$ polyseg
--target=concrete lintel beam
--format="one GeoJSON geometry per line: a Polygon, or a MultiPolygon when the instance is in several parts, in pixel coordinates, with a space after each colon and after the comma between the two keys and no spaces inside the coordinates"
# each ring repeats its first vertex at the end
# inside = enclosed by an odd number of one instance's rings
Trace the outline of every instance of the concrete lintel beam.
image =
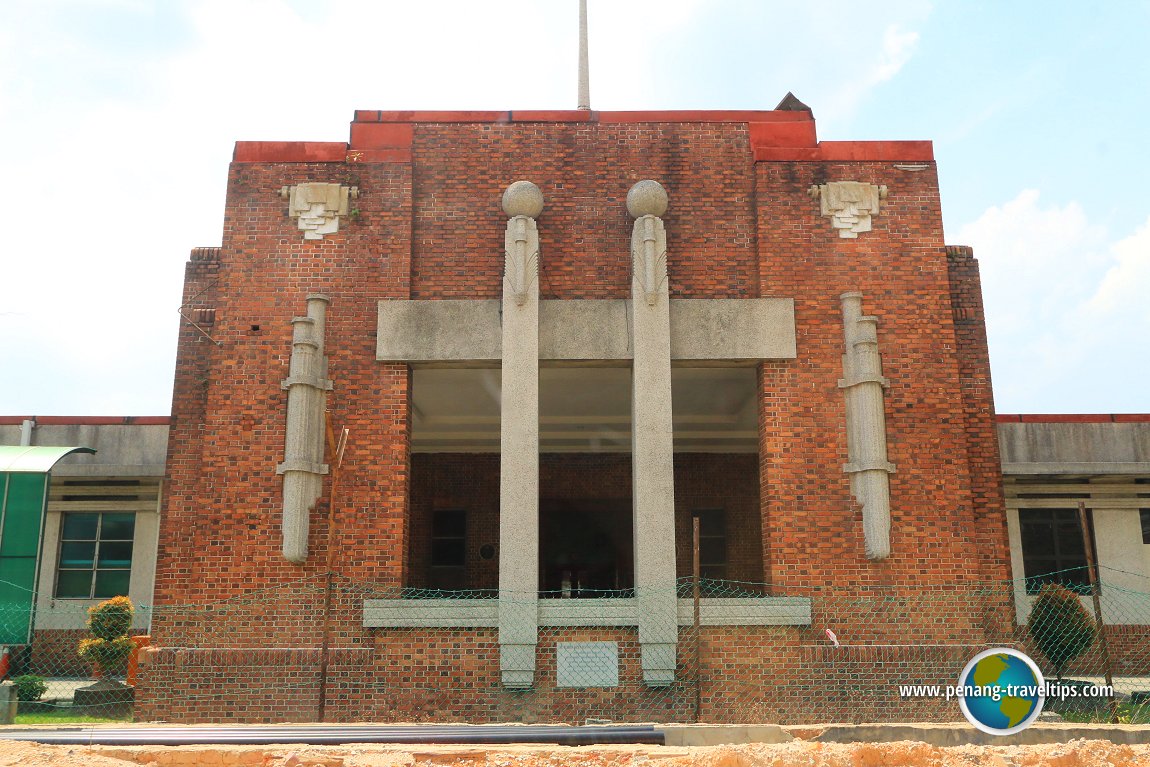
{"type": "MultiPolygon", "coordinates": [[[[501,361],[502,301],[490,300],[387,300],[378,302],[377,360],[407,362],[464,362],[497,364],[501,361]]],[[[670,300],[671,359],[678,361],[753,361],[796,358],[796,347],[793,299],[784,298],[753,299],[674,299],[670,300]]],[[[630,301],[620,300],[548,300],[539,302],[539,356],[542,361],[626,361],[634,359],[629,325],[630,301]]]]}

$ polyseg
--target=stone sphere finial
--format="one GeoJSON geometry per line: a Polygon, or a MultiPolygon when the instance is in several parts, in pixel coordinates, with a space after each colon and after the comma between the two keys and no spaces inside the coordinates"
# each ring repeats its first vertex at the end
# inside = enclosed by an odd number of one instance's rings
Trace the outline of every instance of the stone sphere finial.
{"type": "Polygon", "coordinates": [[[648,179],[637,182],[628,192],[626,203],[629,214],[634,218],[639,218],[646,215],[662,216],[668,208],[668,194],[662,185],[656,181],[648,179]]]}
{"type": "Polygon", "coordinates": [[[502,209],[509,217],[524,216],[535,218],[542,212],[544,205],[544,199],[541,191],[537,185],[529,181],[521,180],[509,185],[502,196],[502,209]]]}

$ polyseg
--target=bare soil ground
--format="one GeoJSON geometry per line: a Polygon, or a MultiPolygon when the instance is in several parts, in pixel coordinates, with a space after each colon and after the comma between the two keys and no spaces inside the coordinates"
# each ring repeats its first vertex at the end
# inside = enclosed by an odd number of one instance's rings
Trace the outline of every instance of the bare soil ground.
{"type": "Polygon", "coordinates": [[[57,767],[322,767],[632,767],[963,767],[987,765],[994,767],[1150,767],[1150,745],[1120,745],[1100,740],[1077,740],[1059,744],[1024,746],[965,746],[944,748],[916,742],[829,744],[798,740],[780,745],[755,744],[686,748],[639,745],[610,745],[579,747],[519,745],[478,748],[474,746],[400,746],[372,745],[324,746],[190,746],[168,747],[55,746],[0,741],[0,766],[57,767]]]}

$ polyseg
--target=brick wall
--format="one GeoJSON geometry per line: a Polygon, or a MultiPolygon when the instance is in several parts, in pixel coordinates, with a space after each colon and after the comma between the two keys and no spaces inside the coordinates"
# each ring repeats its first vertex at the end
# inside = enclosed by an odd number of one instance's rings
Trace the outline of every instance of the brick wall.
{"type": "Polygon", "coordinates": [[[540,299],[616,299],[629,297],[631,281],[629,243],[633,222],[625,207],[626,194],[635,182],[653,177],[666,187],[671,201],[664,219],[675,252],[693,257],[667,259],[672,298],[757,298],[756,262],[750,146],[746,126],[730,124],[534,124],[496,125],[445,124],[416,126],[412,162],[417,195],[414,204],[412,298],[461,299],[500,298],[504,257],[502,246],[507,217],[500,208],[501,195],[511,181],[526,179],[538,184],[545,198],[545,209],[538,219],[541,252],[540,299]]]}
{"type": "Polygon", "coordinates": [[[28,667],[20,672],[49,677],[61,677],[68,676],[85,677],[91,673],[91,664],[78,656],[77,652],[80,641],[91,636],[86,629],[49,629],[34,631],[28,659],[28,667]]]}
{"type": "MultiPolygon", "coordinates": [[[[1002,485],[1001,462],[996,428],[985,320],[978,264],[970,247],[955,246],[946,248],[949,275],[952,310],[956,336],[964,417],[967,462],[970,470],[975,513],[975,539],[984,579],[1005,581],[1012,578],[1002,485]]],[[[985,627],[991,633],[1005,634],[1015,622],[1014,600],[1003,593],[1000,601],[987,603],[982,613],[985,627]]]]}
{"type": "MultiPolygon", "coordinates": [[[[938,698],[904,699],[899,696],[899,684],[956,684],[964,665],[987,645],[863,646],[834,647],[814,642],[802,629],[786,627],[704,627],[699,644],[692,628],[681,628],[675,685],[651,689],[642,684],[638,641],[633,628],[547,629],[540,630],[536,687],[512,692],[499,684],[497,632],[493,629],[421,630],[378,629],[370,645],[332,647],[328,652],[324,707],[330,721],[419,722],[431,721],[581,723],[590,718],[625,721],[694,722],[697,684],[699,721],[807,723],[832,721],[871,722],[960,718],[957,702],[938,698]],[[617,642],[619,657],[618,687],[564,688],[556,686],[557,642],[617,642]]],[[[145,667],[152,683],[139,689],[136,718],[188,722],[216,719],[252,722],[313,721],[318,718],[321,654],[319,649],[251,648],[242,650],[159,649],[149,653],[145,667]]]]}

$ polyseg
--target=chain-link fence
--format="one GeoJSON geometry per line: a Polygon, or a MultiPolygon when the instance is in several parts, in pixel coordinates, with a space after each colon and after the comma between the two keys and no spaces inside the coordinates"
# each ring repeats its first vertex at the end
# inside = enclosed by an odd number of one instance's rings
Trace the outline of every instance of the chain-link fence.
{"type": "MultiPolygon", "coordinates": [[[[94,652],[87,606],[69,612],[54,604],[50,623],[37,619],[29,644],[8,647],[6,677],[18,686],[21,713],[178,721],[266,721],[775,722],[960,721],[957,699],[944,694],[978,653],[992,647],[1013,647],[1032,657],[1045,676],[1079,689],[1072,700],[1047,700],[1046,708],[1071,721],[1150,721],[1150,591],[1127,588],[1133,575],[1104,570],[1097,609],[1090,595],[1024,583],[804,588],[703,580],[697,591],[689,578],[664,595],[569,590],[531,595],[517,603],[492,591],[416,591],[320,575],[201,605],[137,606],[126,637],[130,653],[94,652]],[[527,639],[533,666],[526,686],[508,686],[509,638],[527,639]],[[678,628],[671,637],[644,635],[645,611],[673,615],[678,628]],[[508,623],[514,615],[535,616],[529,630],[508,623]],[[1115,702],[1102,689],[1109,677],[1115,702]]],[[[522,671],[522,652],[509,664],[522,671]]]]}

